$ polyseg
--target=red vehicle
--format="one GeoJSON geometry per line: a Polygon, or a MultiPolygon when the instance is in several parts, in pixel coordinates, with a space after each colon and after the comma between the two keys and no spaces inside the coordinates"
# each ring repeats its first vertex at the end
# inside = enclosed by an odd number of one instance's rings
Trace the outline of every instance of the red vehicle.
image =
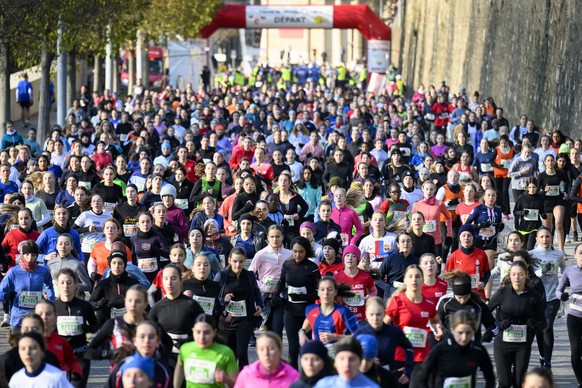
{"type": "MultiPolygon", "coordinates": [[[[161,87],[164,79],[164,59],[163,50],[161,47],[153,46],[148,48],[149,70],[149,74],[148,78],[149,84],[155,87],[161,87]]],[[[126,52],[123,58],[121,69],[121,81],[123,86],[127,89],[129,77],[129,62],[128,53],[126,52]]]]}

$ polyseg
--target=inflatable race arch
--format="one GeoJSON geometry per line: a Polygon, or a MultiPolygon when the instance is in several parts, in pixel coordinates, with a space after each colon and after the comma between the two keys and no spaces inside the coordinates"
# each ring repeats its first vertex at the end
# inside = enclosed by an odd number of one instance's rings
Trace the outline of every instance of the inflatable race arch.
{"type": "Polygon", "coordinates": [[[271,28],[276,29],[280,28],[357,29],[368,40],[367,63],[368,72],[384,74],[389,66],[389,58],[391,34],[390,29],[368,5],[325,5],[321,6],[311,5],[299,6],[283,5],[250,5],[228,4],[221,7],[214,18],[211,24],[201,29],[201,37],[207,39],[219,28],[239,28],[254,29],[271,28]]]}

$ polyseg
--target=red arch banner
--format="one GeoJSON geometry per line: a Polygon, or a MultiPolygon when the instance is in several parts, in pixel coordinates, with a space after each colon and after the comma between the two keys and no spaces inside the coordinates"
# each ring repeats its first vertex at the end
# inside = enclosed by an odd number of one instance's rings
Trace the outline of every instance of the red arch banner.
{"type": "Polygon", "coordinates": [[[202,38],[209,38],[218,28],[246,28],[250,29],[271,28],[289,28],[358,29],[368,41],[368,72],[373,73],[385,73],[388,66],[388,56],[390,48],[391,30],[368,5],[357,5],[291,6],[278,5],[274,6],[229,4],[221,6],[211,24],[203,28],[200,33],[202,38]]]}

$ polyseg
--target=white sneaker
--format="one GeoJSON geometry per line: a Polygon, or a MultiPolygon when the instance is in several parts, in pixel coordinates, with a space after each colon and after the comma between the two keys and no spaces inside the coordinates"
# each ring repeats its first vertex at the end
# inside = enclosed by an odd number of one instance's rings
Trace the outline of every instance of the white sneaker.
{"type": "Polygon", "coordinates": [[[3,320],[0,325],[0,327],[9,327],[10,325],[10,318],[9,314],[4,314],[3,320]]]}
{"type": "Polygon", "coordinates": [[[567,236],[565,239],[565,243],[570,243],[572,242],[570,236],[567,236]]]}

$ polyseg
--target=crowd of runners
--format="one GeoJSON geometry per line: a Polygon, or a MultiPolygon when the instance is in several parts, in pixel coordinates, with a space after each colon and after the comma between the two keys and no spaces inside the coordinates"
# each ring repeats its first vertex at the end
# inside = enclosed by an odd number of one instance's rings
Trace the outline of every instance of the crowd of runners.
{"type": "MultiPolygon", "coordinates": [[[[408,91],[399,76],[392,78],[386,91],[376,95],[342,79],[296,83],[273,71],[269,79],[259,76],[233,86],[223,81],[210,88],[149,90],[138,84],[124,100],[106,90],[101,94],[82,87],[62,127],[54,124],[46,139],[38,139],[32,127],[21,134],[7,121],[0,151],[0,300],[3,304],[3,326],[9,326],[11,350],[0,356],[0,387],[86,387],[93,360],[110,360],[108,387],[474,387],[481,372],[486,387],[553,387],[554,322],[562,303],[567,303],[567,324],[573,373],[582,385],[582,243],[575,246],[572,264],[566,266],[565,242],[577,242],[582,221],[582,140],[539,128],[525,115],[508,118],[492,98],[450,89],[446,83],[408,91]],[[259,361],[249,363],[248,348],[255,345],[259,361]],[[483,343],[493,342],[494,365],[483,343]],[[540,354],[531,354],[535,338],[540,354]]],[[[32,87],[24,86],[27,109],[33,99],[32,87]]]]}

